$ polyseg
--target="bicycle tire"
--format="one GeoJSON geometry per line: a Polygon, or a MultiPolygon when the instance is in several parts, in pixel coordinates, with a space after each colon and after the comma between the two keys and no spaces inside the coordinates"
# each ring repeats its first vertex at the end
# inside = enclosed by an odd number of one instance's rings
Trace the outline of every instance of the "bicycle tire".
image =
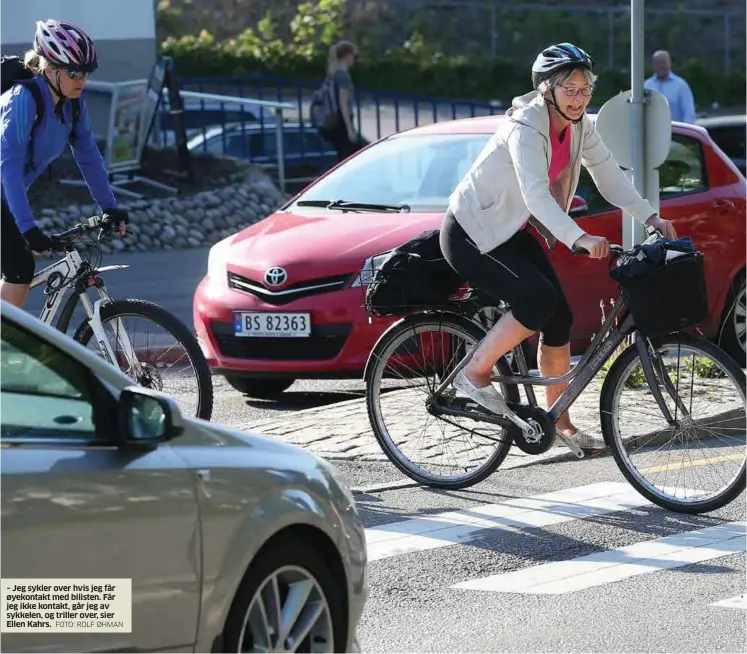
{"type": "MultiPolygon", "coordinates": [[[[373,382],[377,379],[381,379],[381,373],[386,362],[381,355],[403,334],[419,327],[438,327],[448,326],[455,330],[461,330],[476,341],[481,340],[487,332],[472,321],[455,314],[443,315],[424,314],[406,319],[383,336],[373,349],[370,355],[374,363],[367,368],[365,381],[366,387],[366,403],[369,421],[377,441],[385,454],[395,467],[412,480],[429,487],[454,490],[470,487],[484,480],[499,468],[508,454],[513,442],[510,430],[504,430],[504,438],[498,444],[494,453],[489,460],[472,475],[467,475],[459,480],[440,480],[420,474],[403,462],[391,448],[389,440],[384,434],[377,414],[376,407],[379,396],[378,389],[373,382]]],[[[516,385],[505,385],[506,399],[511,402],[520,402],[520,395],[516,385]]],[[[508,375],[514,374],[503,356],[497,364],[501,374],[508,375]]]]}
{"type": "MultiPolygon", "coordinates": [[[[615,436],[614,424],[617,419],[615,408],[620,390],[624,388],[625,382],[622,377],[628,367],[639,355],[636,345],[632,344],[622,352],[612,365],[602,388],[600,398],[601,428],[605,441],[610,448],[618,467],[628,482],[642,495],[660,507],[679,513],[696,514],[711,512],[729,504],[744,491],[747,478],[745,462],[743,462],[741,471],[727,488],[716,496],[700,501],[679,502],[673,499],[665,498],[653,492],[640,480],[636,470],[631,469],[628,464],[629,459],[624,455],[624,447],[615,436]]],[[[712,343],[700,337],[679,333],[676,342],[683,346],[694,346],[706,353],[735,379],[739,385],[744,399],[745,391],[745,375],[743,371],[728,353],[712,343]]],[[[655,344],[659,346],[668,344],[672,337],[656,339],[655,344]]]]}
{"type": "MultiPolygon", "coordinates": [[[[206,420],[210,420],[212,416],[213,404],[213,396],[212,375],[202,350],[196,338],[180,320],[161,306],[148,301],[136,299],[118,299],[101,304],[101,322],[105,323],[118,317],[133,316],[143,317],[156,323],[174,336],[184,348],[195,370],[197,376],[199,392],[196,417],[206,420]]],[[[86,347],[94,332],[86,318],[80,325],[72,338],[86,347]]]]}

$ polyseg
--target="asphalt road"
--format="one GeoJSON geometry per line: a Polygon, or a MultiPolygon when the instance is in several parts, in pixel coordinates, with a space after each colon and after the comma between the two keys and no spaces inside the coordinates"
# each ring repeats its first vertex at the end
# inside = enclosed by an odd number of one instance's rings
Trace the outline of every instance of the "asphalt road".
{"type": "MultiPolygon", "coordinates": [[[[358,505],[369,532],[369,599],[358,631],[363,652],[717,652],[743,652],[747,636],[745,617],[744,493],[727,508],[702,517],[676,514],[650,504],[626,483],[610,457],[507,470],[468,490],[451,492],[412,488],[358,494],[358,505]],[[439,513],[470,508],[460,521],[488,519],[495,525],[464,535],[464,527],[453,527],[458,520],[439,513]],[[487,506],[516,501],[524,497],[524,508],[536,510],[518,515],[487,506]],[[426,517],[431,528],[441,528],[442,532],[414,538],[419,527],[408,519],[426,517]],[[607,495],[594,513],[582,495],[607,495]],[[564,562],[600,552],[606,568],[589,561],[564,562]],[[713,604],[741,596],[741,609],[713,604]],[[458,583],[477,581],[491,589],[455,588],[458,583]],[[530,584],[558,578],[562,579],[540,592],[530,584]],[[554,492],[544,503],[528,498],[554,492]],[[394,548],[384,539],[400,537],[394,548]],[[667,549],[666,563],[655,557],[667,549]]],[[[360,489],[397,476],[388,464],[337,463],[353,486],[360,489]]]]}

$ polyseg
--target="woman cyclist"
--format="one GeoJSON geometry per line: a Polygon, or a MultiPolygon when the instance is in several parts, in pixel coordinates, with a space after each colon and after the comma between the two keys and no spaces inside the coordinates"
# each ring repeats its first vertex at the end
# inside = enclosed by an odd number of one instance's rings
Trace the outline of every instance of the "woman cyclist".
{"type": "MultiPolygon", "coordinates": [[[[590,55],[568,42],[544,48],[531,67],[534,91],[514,99],[506,118],[450,197],[440,236],[444,256],[459,274],[486,295],[508,302],[511,309],[492,327],[468,365],[455,378],[453,386],[479,404],[499,415],[508,412],[504,399],[489,381],[494,362],[534,333],[540,330],[539,366],[542,376],[556,378],[570,371],[570,331],[573,315],[553,266],[538,241],[527,228],[530,222],[552,247],[556,239],[570,249],[583,248],[595,259],[610,256],[608,240],[584,232],[567,214],[578,183],[581,163],[585,166],[604,198],[645,224],[659,229],[667,238],[677,237],[671,223],[659,217],[648,201],[642,198],[601,140],[594,123],[585,113],[596,80],[590,55]]],[[[604,442],[575,428],[567,412],[555,423],[559,431],[583,449],[603,449],[604,442]]],[[[551,407],[567,385],[559,384],[546,387],[547,409],[551,407]]]]}
{"type": "Polygon", "coordinates": [[[31,92],[23,84],[15,84],[0,97],[0,175],[2,190],[0,265],[2,269],[1,298],[23,309],[35,270],[33,253],[42,254],[52,250],[53,242],[36,224],[27,195],[28,188],[53,160],[61,155],[69,138],[75,159],[95,200],[104,215],[125,234],[128,218],[125,212],[117,207],[104,162],[96,143],[84,102],[80,98],[86,79],[98,66],[95,45],[85,32],[71,23],[51,20],[37,22],[33,48],[25,54],[24,64],[35,76],[26,83],[37,85],[44,103],[43,119],[34,132],[33,145],[31,141],[31,128],[36,116],[36,105],[31,92]],[[73,99],[79,99],[80,110],[72,137],[73,99]]]}

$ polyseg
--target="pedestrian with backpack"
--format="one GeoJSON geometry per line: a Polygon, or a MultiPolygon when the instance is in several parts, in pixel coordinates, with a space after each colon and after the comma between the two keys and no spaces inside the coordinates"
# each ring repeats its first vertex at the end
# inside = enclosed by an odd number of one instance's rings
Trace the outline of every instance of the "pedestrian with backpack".
{"type": "Polygon", "coordinates": [[[311,105],[311,119],[321,136],[332,144],[337,152],[340,162],[361,148],[361,141],[354,127],[352,102],[353,94],[353,84],[349,70],[354,64],[358,55],[357,47],[349,41],[342,41],[330,47],[329,51],[327,75],[323,84],[314,94],[311,105]]]}
{"type": "Polygon", "coordinates": [[[53,240],[36,225],[28,198],[28,188],[62,153],[68,143],[93,197],[105,218],[124,236],[129,219],[126,212],[118,208],[104,162],[94,137],[84,101],[80,97],[87,78],[98,66],[96,51],[91,38],[80,28],[68,22],[49,19],[37,22],[33,46],[23,58],[3,56],[1,69],[2,93],[0,100],[0,176],[2,189],[0,247],[0,265],[2,269],[0,297],[14,305],[23,309],[35,270],[34,254],[46,254],[55,247],[53,240]]]}

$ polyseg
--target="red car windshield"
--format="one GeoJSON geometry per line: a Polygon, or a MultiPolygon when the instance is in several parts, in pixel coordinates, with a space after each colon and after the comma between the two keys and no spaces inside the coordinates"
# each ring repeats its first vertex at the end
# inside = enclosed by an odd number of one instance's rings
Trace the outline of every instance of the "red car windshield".
{"type": "Polygon", "coordinates": [[[304,212],[310,206],[317,205],[338,200],[375,205],[406,205],[410,211],[420,213],[446,211],[449,196],[489,140],[491,134],[429,134],[400,136],[384,140],[361,152],[304,191],[286,210],[304,212]]]}

